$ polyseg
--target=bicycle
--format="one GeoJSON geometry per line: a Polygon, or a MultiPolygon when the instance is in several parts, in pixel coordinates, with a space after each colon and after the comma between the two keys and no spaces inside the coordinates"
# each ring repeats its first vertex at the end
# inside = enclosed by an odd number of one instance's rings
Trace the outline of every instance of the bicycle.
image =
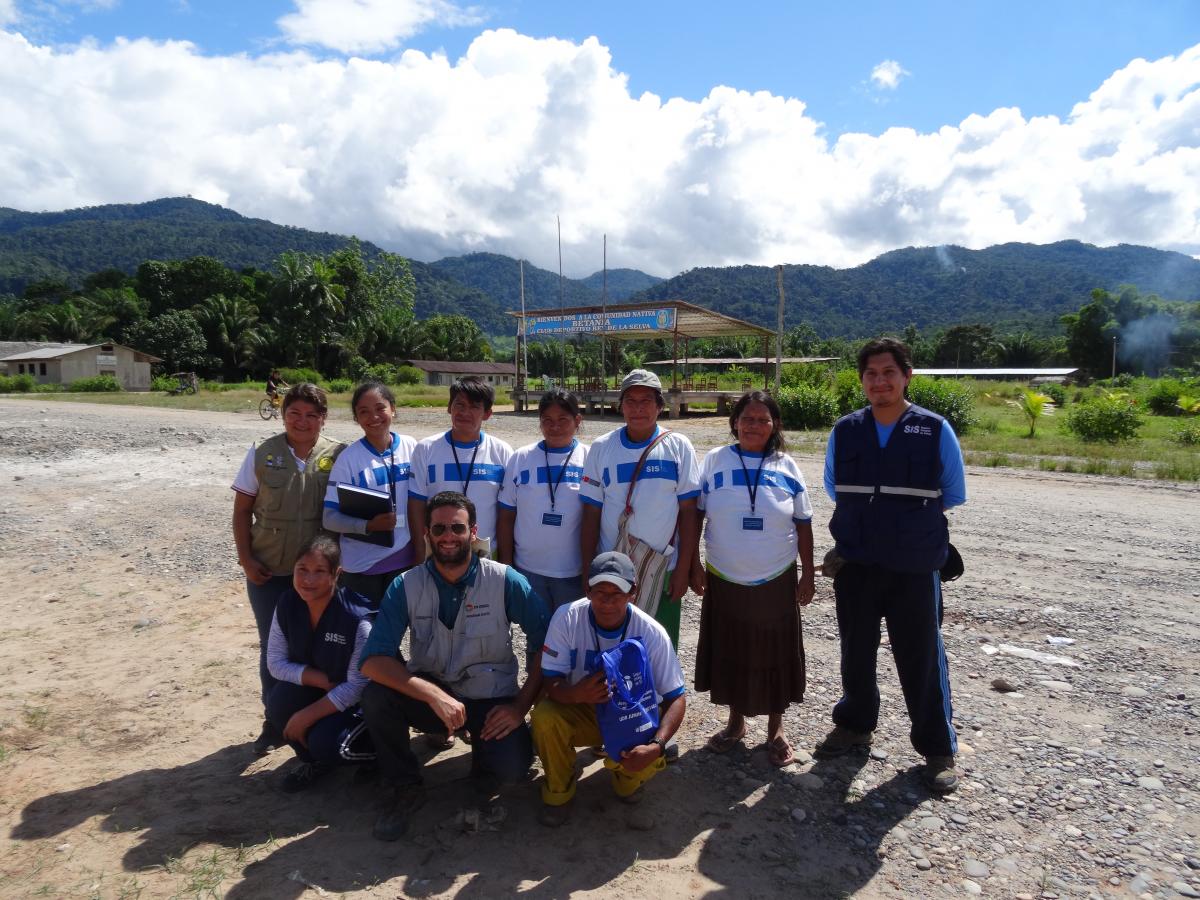
{"type": "Polygon", "coordinates": [[[282,402],[281,396],[277,394],[273,396],[261,399],[258,409],[261,418],[268,421],[279,416],[282,402]]]}

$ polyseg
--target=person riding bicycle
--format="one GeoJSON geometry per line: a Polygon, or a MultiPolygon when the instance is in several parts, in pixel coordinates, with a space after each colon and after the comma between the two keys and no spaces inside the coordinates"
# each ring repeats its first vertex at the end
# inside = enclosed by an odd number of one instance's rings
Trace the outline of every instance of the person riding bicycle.
{"type": "Polygon", "coordinates": [[[284,382],[278,370],[272,369],[266,381],[265,391],[267,395],[274,403],[278,403],[280,389],[285,389],[291,386],[288,383],[284,382]]]}

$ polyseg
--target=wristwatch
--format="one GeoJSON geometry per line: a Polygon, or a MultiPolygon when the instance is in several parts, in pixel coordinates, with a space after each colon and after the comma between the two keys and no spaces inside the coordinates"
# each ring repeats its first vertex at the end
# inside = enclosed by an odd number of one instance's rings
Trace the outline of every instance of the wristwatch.
{"type": "Polygon", "coordinates": [[[656,744],[660,747],[660,756],[665,758],[667,742],[666,740],[656,737],[650,742],[656,744]]]}

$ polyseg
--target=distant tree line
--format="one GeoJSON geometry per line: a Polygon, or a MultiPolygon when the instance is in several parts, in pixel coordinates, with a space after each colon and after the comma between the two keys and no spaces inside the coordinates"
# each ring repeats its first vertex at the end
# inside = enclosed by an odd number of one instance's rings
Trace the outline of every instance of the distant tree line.
{"type": "Polygon", "coordinates": [[[418,322],[413,313],[415,282],[407,259],[381,252],[368,262],[357,241],[325,255],[300,252],[283,252],[269,271],[250,267],[235,271],[212,257],[199,256],[177,261],[146,261],[131,275],[111,267],[89,275],[77,289],[60,280],[42,280],[27,285],[19,297],[0,297],[0,339],[87,343],[112,340],[162,358],[164,371],[192,371],[229,381],[262,376],[275,367],[311,368],[328,377],[360,377],[369,364],[396,364],[408,359],[490,359],[491,350],[480,327],[465,314],[439,314],[418,322]]]}

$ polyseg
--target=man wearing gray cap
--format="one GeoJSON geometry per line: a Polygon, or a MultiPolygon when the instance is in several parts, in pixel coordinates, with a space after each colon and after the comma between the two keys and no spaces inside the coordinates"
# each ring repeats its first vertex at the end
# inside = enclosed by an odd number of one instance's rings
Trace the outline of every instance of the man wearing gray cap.
{"type": "Polygon", "coordinates": [[[669,558],[662,592],[646,603],[646,585],[642,585],[639,604],[665,627],[673,645],[678,647],[681,601],[688,588],[688,573],[697,545],[696,503],[701,489],[697,459],[691,443],[682,433],[661,429],[656,421],[664,405],[662,385],[655,373],[635,368],[622,381],[618,405],[626,425],[597,439],[589,451],[581,486],[582,501],[581,552],[585,572],[597,552],[617,549],[623,511],[630,510],[625,526],[629,535],[669,558]]]}
{"type": "Polygon", "coordinates": [[[552,617],[541,655],[541,669],[546,691],[531,715],[533,741],[546,773],[541,789],[543,805],[538,821],[553,828],[565,823],[576,788],[575,749],[602,743],[595,705],[609,702],[610,696],[600,655],[628,638],[637,638],[645,648],[660,709],[660,724],[643,744],[627,749],[617,760],[605,756],[604,765],[611,773],[614,791],[626,804],[641,801],[643,784],[665,767],[666,746],[680,725],[686,711],[685,686],[682,670],[664,627],[631,603],[636,588],[634,564],[626,554],[608,552],[597,555],[588,568],[587,597],[559,608],[552,617]]]}

